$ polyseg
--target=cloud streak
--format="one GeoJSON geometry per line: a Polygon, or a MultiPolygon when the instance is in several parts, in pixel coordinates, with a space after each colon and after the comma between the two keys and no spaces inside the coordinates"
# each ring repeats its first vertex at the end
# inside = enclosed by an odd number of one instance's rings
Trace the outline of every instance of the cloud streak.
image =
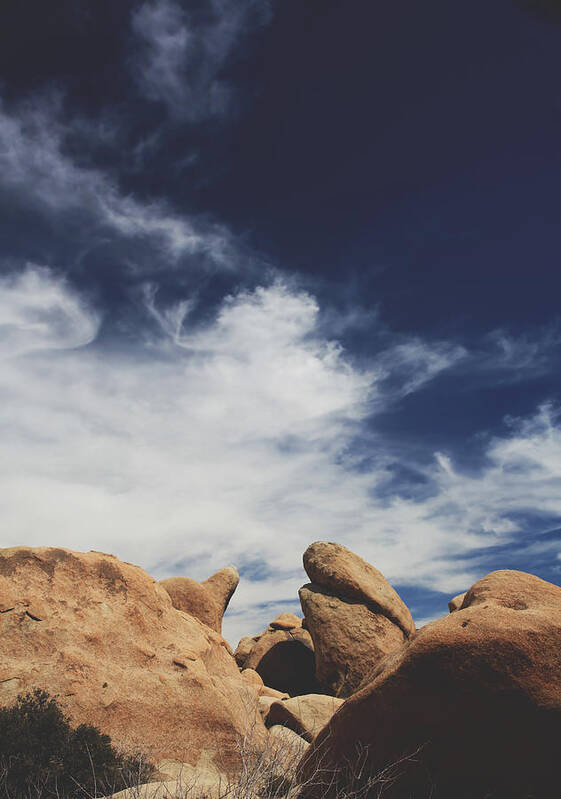
{"type": "Polygon", "coordinates": [[[271,3],[254,0],[211,0],[199,13],[171,0],[152,0],[142,4],[132,16],[132,29],[137,41],[137,51],[132,63],[132,75],[141,93],[150,100],[163,103],[172,119],[195,122],[224,115],[232,108],[232,90],[221,76],[221,71],[244,36],[257,26],[267,23],[271,17],[271,3]]]}
{"type": "Polygon", "coordinates": [[[142,201],[121,191],[116,181],[100,170],[80,165],[66,153],[65,144],[73,125],[60,123],[47,99],[39,99],[11,114],[0,108],[0,185],[29,208],[38,210],[52,219],[64,219],[66,224],[79,214],[83,217],[81,224],[90,239],[94,232],[112,234],[125,239],[151,243],[158,246],[161,260],[168,263],[184,256],[200,255],[208,258],[215,267],[229,269],[233,260],[231,241],[228,231],[216,224],[210,225],[176,213],[162,200],[142,201]]]}

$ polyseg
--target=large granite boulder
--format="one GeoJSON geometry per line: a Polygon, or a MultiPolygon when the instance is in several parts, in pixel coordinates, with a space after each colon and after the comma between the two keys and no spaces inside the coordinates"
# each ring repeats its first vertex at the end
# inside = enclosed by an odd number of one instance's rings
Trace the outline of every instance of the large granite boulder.
{"type": "Polygon", "coordinates": [[[239,583],[239,575],[237,569],[232,566],[228,566],[201,583],[185,576],[172,577],[161,581],[160,583],[169,595],[175,608],[183,611],[195,617],[217,632],[221,633],[223,615],[236,588],[239,583]]]}
{"type": "Polygon", "coordinates": [[[426,625],[400,649],[378,664],[371,683],[346,701],[314,741],[300,765],[300,777],[306,785],[304,796],[331,799],[343,783],[350,791],[358,789],[356,775],[360,770],[363,780],[379,775],[377,786],[388,799],[410,795],[418,799],[472,799],[487,796],[515,799],[549,799],[559,792],[558,764],[561,753],[561,588],[528,574],[512,571],[498,571],[482,579],[468,591],[460,610],[426,625]]]}
{"type": "Polygon", "coordinates": [[[63,549],[17,547],[0,551],[0,705],[11,705],[19,694],[39,687],[56,696],[63,709],[75,724],[86,723],[95,725],[124,747],[139,747],[157,761],[165,757],[195,765],[203,758],[214,760],[221,769],[237,769],[240,764],[238,740],[245,733],[248,722],[254,725],[253,736],[257,744],[266,740],[267,733],[258,716],[256,690],[253,705],[248,708],[248,683],[243,680],[223,638],[196,618],[173,607],[171,598],[161,585],[140,568],[99,552],[78,553],[63,549]]]}
{"type": "Polygon", "coordinates": [[[317,692],[318,684],[315,675],[315,663],[313,642],[310,633],[302,627],[302,620],[292,614],[283,614],[273,621],[264,632],[252,638],[248,637],[241,639],[235,652],[236,661],[242,670],[253,669],[260,675],[265,685],[292,696],[317,692]]]}
{"type": "Polygon", "coordinates": [[[314,644],[317,680],[325,692],[341,697],[347,697],[356,691],[376,664],[390,652],[400,647],[414,631],[415,627],[409,611],[399,596],[379,571],[370,564],[341,545],[327,542],[316,542],[307,549],[303,558],[305,569],[313,582],[301,588],[299,593],[306,626],[310,632],[314,644]]]}
{"type": "Polygon", "coordinates": [[[265,722],[268,727],[279,725],[285,726],[295,732],[308,742],[326,725],[339,707],[343,704],[344,700],[321,694],[310,694],[291,698],[285,701],[276,701],[271,704],[265,722]]]}

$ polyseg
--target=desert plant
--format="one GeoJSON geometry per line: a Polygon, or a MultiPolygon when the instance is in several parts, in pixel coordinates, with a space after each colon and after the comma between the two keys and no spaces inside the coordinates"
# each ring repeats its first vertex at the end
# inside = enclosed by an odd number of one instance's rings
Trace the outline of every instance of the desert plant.
{"type": "Polygon", "coordinates": [[[112,746],[110,738],[93,726],[83,724],[74,728],[53,697],[43,690],[39,690],[19,696],[13,706],[0,709],[0,794],[7,799],[81,799],[102,796],[135,783],[148,781],[154,769],[149,763],[144,763],[138,756],[121,754],[112,746]]]}

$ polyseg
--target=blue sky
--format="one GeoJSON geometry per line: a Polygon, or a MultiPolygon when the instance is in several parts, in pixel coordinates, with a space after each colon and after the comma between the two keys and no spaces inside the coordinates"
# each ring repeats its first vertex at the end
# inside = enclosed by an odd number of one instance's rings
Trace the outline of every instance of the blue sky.
{"type": "Polygon", "coordinates": [[[158,578],[184,573],[199,579],[232,562],[243,575],[224,627],[230,641],[258,631],[280,610],[297,609],[297,588],[305,581],[300,555],[312,540],[338,540],[374,563],[402,593],[418,623],[446,612],[446,600],[494,568],[518,568],[561,583],[561,447],[560,358],[561,14],[558,2],[428,2],[200,0],[71,0],[50,9],[37,0],[10,8],[0,34],[0,512],[3,546],[26,544],[103,550],[143,566],[158,578]]]}

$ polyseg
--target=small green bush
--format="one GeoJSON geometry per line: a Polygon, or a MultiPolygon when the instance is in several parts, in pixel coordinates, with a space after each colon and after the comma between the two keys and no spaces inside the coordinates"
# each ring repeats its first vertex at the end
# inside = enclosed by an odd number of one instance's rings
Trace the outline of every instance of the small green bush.
{"type": "Polygon", "coordinates": [[[83,724],[74,729],[57,703],[46,691],[38,690],[18,697],[14,706],[0,709],[0,795],[8,799],[46,799],[53,797],[60,799],[82,799],[106,795],[132,785],[148,781],[154,770],[153,766],[137,757],[121,754],[112,746],[110,738],[95,727],[83,724]]]}

